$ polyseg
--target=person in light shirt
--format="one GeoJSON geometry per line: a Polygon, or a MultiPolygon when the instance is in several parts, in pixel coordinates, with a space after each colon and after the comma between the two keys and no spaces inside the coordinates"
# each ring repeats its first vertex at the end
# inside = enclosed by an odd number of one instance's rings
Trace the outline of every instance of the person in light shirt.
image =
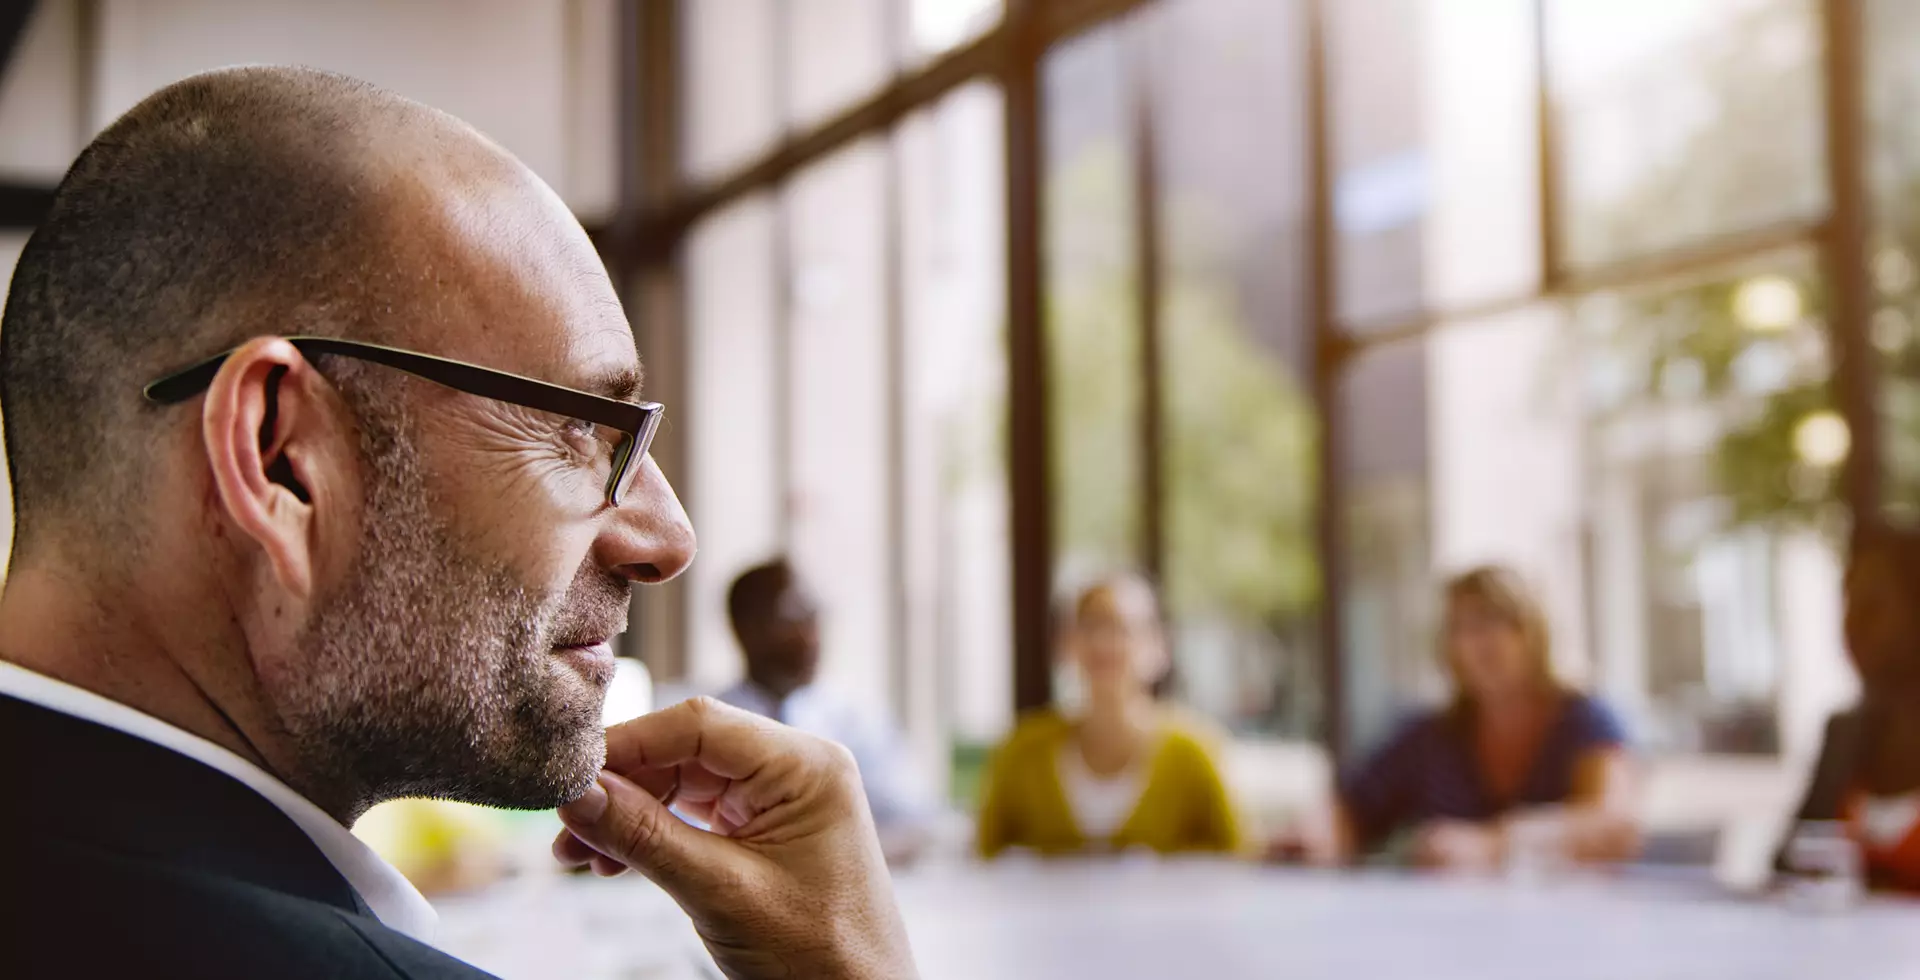
{"type": "Polygon", "coordinates": [[[1215,760],[1212,738],[1155,698],[1153,689],[1170,664],[1153,587],[1136,576],[1116,576],[1087,587],[1073,606],[1064,646],[1085,690],[1085,707],[1070,714],[1050,707],[1025,716],[990,759],[977,826],[976,849],[988,859],[1016,849],[1048,856],[1147,850],[1163,854],[1235,852],[1242,844],[1236,809],[1215,760]]]}
{"type": "Polygon", "coordinates": [[[864,706],[817,682],[822,649],[819,602],[790,561],[778,558],[749,569],[736,578],[728,593],[728,617],[744,657],[745,677],[716,697],[722,701],[838,743],[850,750],[859,766],[869,805],[888,860],[896,864],[912,861],[933,843],[943,811],[914,766],[901,734],[886,722],[884,712],[864,706]]]}

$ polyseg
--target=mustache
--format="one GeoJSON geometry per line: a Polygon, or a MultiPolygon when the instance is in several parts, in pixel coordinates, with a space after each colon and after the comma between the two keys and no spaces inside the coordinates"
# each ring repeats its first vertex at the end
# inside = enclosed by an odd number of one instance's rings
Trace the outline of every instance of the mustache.
{"type": "Polygon", "coordinates": [[[551,647],[583,646],[605,640],[626,631],[633,587],[630,581],[601,570],[583,568],[568,591],[563,595],[549,631],[551,647]]]}

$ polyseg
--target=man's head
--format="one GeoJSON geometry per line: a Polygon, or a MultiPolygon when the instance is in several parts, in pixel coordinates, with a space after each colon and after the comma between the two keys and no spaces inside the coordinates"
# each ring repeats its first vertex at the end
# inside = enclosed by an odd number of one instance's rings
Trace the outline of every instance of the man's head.
{"type": "Polygon", "coordinates": [[[630,330],[591,244],[556,196],[512,157],[455,119],[351,79],[308,70],[248,67],[195,76],[164,89],[126,114],[82,152],[18,263],[0,334],[0,396],[17,509],[15,570],[51,568],[112,595],[175,652],[183,670],[284,777],[325,805],[348,814],[390,795],[439,795],[503,805],[546,806],[578,794],[593,777],[604,749],[597,716],[611,669],[603,644],[624,627],[630,584],[671,578],[692,559],[692,534],[670,488],[649,460],[619,508],[605,502],[606,444],[580,421],[466,394],[374,364],[304,355],[280,337],[321,334],[410,348],[621,399],[636,397],[640,372],[630,330]],[[166,407],[142,399],[144,383],[235,346],[204,395],[166,407]]]}
{"type": "Polygon", "coordinates": [[[749,678],[770,693],[782,698],[813,682],[818,670],[820,650],[818,602],[787,560],[779,559],[749,569],[736,579],[728,594],[728,610],[733,630],[745,656],[749,678]]]}

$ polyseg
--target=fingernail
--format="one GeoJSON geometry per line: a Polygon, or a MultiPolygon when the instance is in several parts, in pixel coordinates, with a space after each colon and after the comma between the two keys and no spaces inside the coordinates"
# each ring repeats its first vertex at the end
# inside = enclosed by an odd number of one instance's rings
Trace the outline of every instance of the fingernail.
{"type": "Polygon", "coordinates": [[[561,816],[587,824],[596,823],[608,807],[609,796],[600,779],[596,778],[584,794],[561,808],[561,816]]]}

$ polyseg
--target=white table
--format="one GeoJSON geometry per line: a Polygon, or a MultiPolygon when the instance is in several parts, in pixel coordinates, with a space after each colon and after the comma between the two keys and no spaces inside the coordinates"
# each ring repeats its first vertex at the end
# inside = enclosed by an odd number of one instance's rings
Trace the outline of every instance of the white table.
{"type": "MultiPolygon", "coordinates": [[[[1171,980],[1278,977],[1293,980],[1789,980],[1920,980],[1920,905],[1877,901],[1843,915],[1821,916],[1727,895],[1702,880],[1655,880],[1640,875],[1522,885],[1381,875],[1323,874],[1212,863],[1017,864],[934,869],[901,876],[896,886],[925,980],[1171,980]]],[[[656,978],[664,980],[698,977],[690,931],[669,904],[640,881],[553,880],[518,885],[443,906],[443,947],[509,977],[656,978]]]]}

